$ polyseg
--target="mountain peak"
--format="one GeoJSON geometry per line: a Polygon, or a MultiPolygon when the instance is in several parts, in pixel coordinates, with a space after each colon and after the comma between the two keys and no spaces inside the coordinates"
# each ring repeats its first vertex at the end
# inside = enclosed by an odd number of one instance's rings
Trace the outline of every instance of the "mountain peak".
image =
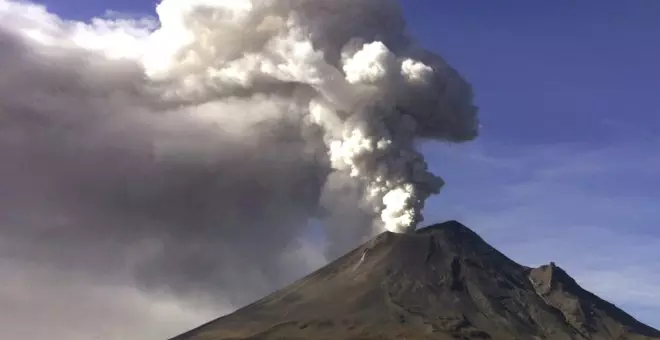
{"type": "Polygon", "coordinates": [[[518,264],[495,249],[469,228],[455,220],[420,229],[410,234],[383,233],[310,275],[252,304],[173,339],[178,340],[264,339],[544,339],[660,339],[660,332],[642,324],[621,310],[583,289],[563,270],[553,263],[532,269],[518,264]]]}
{"type": "Polygon", "coordinates": [[[431,233],[439,231],[454,230],[461,232],[472,232],[470,229],[461,223],[455,220],[450,220],[445,222],[436,224],[421,228],[416,231],[417,234],[422,234],[431,233]]]}

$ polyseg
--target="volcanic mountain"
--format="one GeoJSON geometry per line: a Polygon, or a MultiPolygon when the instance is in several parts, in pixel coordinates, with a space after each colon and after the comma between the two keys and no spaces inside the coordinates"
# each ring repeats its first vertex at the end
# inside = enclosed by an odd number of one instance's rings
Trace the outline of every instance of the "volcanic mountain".
{"type": "Polygon", "coordinates": [[[523,267],[496,250],[475,233],[458,222],[452,221],[422,229],[412,234],[384,233],[310,275],[252,304],[172,339],[172,340],[303,339],[315,340],[370,339],[377,340],[468,339],[660,339],[660,332],[639,322],[612,304],[583,289],[564,270],[552,263],[536,268],[523,267]]]}

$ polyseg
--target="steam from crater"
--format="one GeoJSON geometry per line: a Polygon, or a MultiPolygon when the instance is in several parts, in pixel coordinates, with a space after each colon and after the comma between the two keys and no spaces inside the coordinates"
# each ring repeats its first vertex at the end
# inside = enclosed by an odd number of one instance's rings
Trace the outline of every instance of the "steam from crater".
{"type": "Polygon", "coordinates": [[[401,12],[394,0],[165,0],[156,6],[157,17],[131,17],[113,13],[84,22],[66,20],[33,3],[0,0],[0,174],[0,238],[16,246],[3,245],[4,257],[88,273],[95,280],[116,271],[140,287],[166,286],[176,293],[202,292],[231,297],[230,305],[242,304],[303,274],[290,268],[313,268],[317,265],[291,265],[291,261],[308,261],[310,256],[295,256],[297,242],[306,242],[309,218],[323,219],[327,239],[325,258],[336,256],[380,231],[407,232],[419,224],[425,200],[439,191],[444,182],[430,171],[416,144],[422,140],[467,141],[477,136],[478,124],[470,86],[439,56],[418,46],[407,34],[401,12]]]}
{"type": "MultiPolygon", "coordinates": [[[[473,139],[477,134],[478,123],[469,85],[437,55],[418,47],[406,34],[400,13],[394,1],[372,0],[353,1],[321,0],[270,1],[263,0],[186,1],[165,0],[157,9],[162,26],[147,39],[153,44],[141,56],[149,79],[167,82],[161,93],[163,101],[183,101],[195,105],[211,102],[230,102],[238,106],[251,106],[264,100],[279,104],[267,112],[258,110],[245,119],[275,125],[284,119],[299,121],[300,135],[316,137],[320,129],[323,146],[319,151],[327,155],[329,171],[342,172],[361,189],[363,197],[362,208],[377,217],[375,223],[392,232],[404,232],[413,228],[422,219],[421,212],[426,199],[439,191],[443,184],[442,179],[430,172],[423,157],[415,148],[415,142],[422,138],[459,142],[473,139]]],[[[223,110],[213,110],[208,118],[222,122],[228,118],[223,110]]]]}
{"type": "MultiPolygon", "coordinates": [[[[15,338],[39,338],[59,332],[54,328],[35,335],[33,315],[59,315],[41,313],[42,303],[30,305],[39,296],[69,296],[59,288],[74,280],[76,289],[94,295],[100,286],[146,294],[140,299],[164,293],[204,310],[204,305],[238,307],[305,274],[383,230],[406,232],[419,224],[425,200],[440,190],[444,181],[430,172],[422,154],[415,147],[422,140],[461,142],[476,138],[478,125],[470,86],[437,55],[416,45],[406,33],[404,21],[395,0],[165,0],[156,7],[157,17],[132,17],[113,12],[86,22],[65,20],[34,3],[0,0],[0,179],[0,267],[20,290],[0,292],[0,304],[8,298],[12,306],[24,306],[30,318],[15,338]],[[309,234],[309,219],[322,219],[325,247],[321,248],[309,234]],[[28,290],[34,277],[43,283],[45,293],[28,290]]],[[[50,323],[64,333],[75,331],[79,320],[89,315],[89,307],[64,299],[71,323],[50,323]]],[[[94,337],[87,333],[66,339],[94,337]]],[[[109,331],[125,328],[108,324],[109,331]]]]}
{"type": "Polygon", "coordinates": [[[6,15],[21,5],[10,2],[2,2],[4,27],[30,39],[54,59],[78,49],[101,54],[110,59],[88,66],[98,77],[95,86],[115,89],[116,97],[135,105],[132,119],[144,122],[149,115],[139,111],[176,113],[212,125],[219,125],[218,134],[235,134],[248,140],[251,136],[245,132],[257,125],[264,131],[287,124],[292,138],[302,138],[308,145],[305,150],[324,163],[327,173],[337,172],[361,193],[360,209],[374,217],[374,225],[395,232],[404,232],[417,226],[426,199],[440,190],[444,181],[429,171],[423,156],[415,149],[415,142],[423,138],[458,142],[473,139],[477,134],[478,124],[470,86],[437,55],[418,46],[406,34],[403,20],[396,2],[387,0],[165,0],[156,7],[159,20],[115,18],[94,20],[89,25],[50,17],[46,24],[31,17],[10,17],[6,15]],[[116,82],[117,76],[102,79],[112,68],[119,69],[127,76],[116,82]]]}

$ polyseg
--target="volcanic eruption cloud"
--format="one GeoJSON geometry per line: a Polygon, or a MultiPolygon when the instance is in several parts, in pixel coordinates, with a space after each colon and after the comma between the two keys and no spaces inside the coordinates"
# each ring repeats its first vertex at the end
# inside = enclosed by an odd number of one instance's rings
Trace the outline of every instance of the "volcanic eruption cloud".
{"type": "Polygon", "coordinates": [[[395,3],[391,1],[339,1],[335,0],[259,1],[163,1],[157,9],[162,26],[149,37],[154,49],[142,54],[142,63],[150,82],[166,82],[157,100],[165,103],[184,102],[189,110],[198,110],[206,104],[208,117],[220,124],[229,119],[255,120],[266,126],[277,126],[288,120],[297,126],[288,138],[302,138],[323,159],[329,172],[338,172],[361,190],[363,209],[380,217],[375,224],[393,232],[404,232],[414,228],[421,219],[421,210],[427,197],[438,192],[444,181],[429,172],[423,156],[415,150],[415,139],[422,138],[461,141],[474,138],[478,129],[469,86],[435,54],[419,48],[405,35],[404,24],[395,3]]]}
{"type": "Polygon", "coordinates": [[[362,237],[386,230],[399,233],[412,231],[421,220],[425,200],[443,187],[442,179],[430,172],[423,155],[415,147],[424,140],[459,142],[475,139],[479,125],[470,85],[438,55],[417,45],[406,32],[402,12],[394,0],[164,0],[156,6],[157,17],[136,17],[113,12],[86,22],[62,19],[39,4],[0,0],[0,231],[7,244],[0,248],[32,263],[55,261],[83,270],[110,273],[108,268],[131,269],[141,286],[164,282],[176,288],[241,290],[253,285],[252,295],[270,289],[271,278],[284,275],[273,262],[282,261],[284,250],[303,235],[310,218],[322,220],[330,248],[357,245],[362,237]],[[246,263],[252,271],[248,279],[229,278],[226,272],[239,273],[246,263]]]}

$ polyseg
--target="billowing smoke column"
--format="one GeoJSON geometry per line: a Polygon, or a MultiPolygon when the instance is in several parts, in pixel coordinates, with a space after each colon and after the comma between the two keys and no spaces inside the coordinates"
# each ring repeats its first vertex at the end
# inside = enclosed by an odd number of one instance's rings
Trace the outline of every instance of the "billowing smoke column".
{"type": "MultiPolygon", "coordinates": [[[[163,26],[149,37],[155,48],[143,55],[145,67],[151,79],[165,82],[163,100],[184,100],[193,103],[235,100],[245,103],[269,100],[279,103],[276,113],[255,112],[259,121],[293,119],[301,121],[301,129],[320,129],[332,170],[343,172],[362,187],[365,207],[380,217],[378,224],[393,232],[404,232],[416,226],[426,198],[439,191],[444,182],[429,171],[423,156],[415,148],[415,141],[420,138],[462,141],[476,137],[478,126],[470,88],[440,57],[417,47],[406,35],[395,2],[382,0],[295,0],[290,1],[246,0],[186,1],[166,0],[156,8],[163,26]]],[[[223,111],[219,110],[209,115],[222,117],[223,111]]]]}
{"type": "Polygon", "coordinates": [[[306,139],[314,153],[323,153],[330,171],[341,172],[363,192],[362,209],[375,216],[376,224],[396,233],[413,229],[422,218],[420,213],[427,197],[439,191],[444,182],[429,171],[423,157],[415,148],[415,142],[421,138],[454,141],[470,140],[476,136],[478,125],[470,87],[438,56],[417,46],[405,34],[404,24],[395,1],[384,0],[165,0],[156,7],[161,27],[153,30],[149,21],[99,20],[88,26],[74,25],[51,28],[51,32],[25,29],[21,32],[46,45],[61,45],[66,43],[101,52],[112,59],[138,60],[147,78],[131,84],[142,105],[148,105],[150,110],[172,110],[227,127],[229,122],[242,121],[236,125],[276,126],[292,121],[299,131],[291,131],[306,139]]]}
{"type": "Polygon", "coordinates": [[[165,0],[156,7],[157,18],[131,18],[114,13],[86,22],[65,20],[32,3],[0,0],[0,169],[0,239],[21,245],[11,255],[28,261],[82,266],[81,271],[107,273],[114,267],[142,287],[164,283],[178,293],[206,291],[212,296],[232,296],[232,304],[244,303],[304,273],[286,271],[301,267],[290,262],[307,260],[310,256],[294,257],[297,242],[305,243],[309,218],[322,219],[327,242],[324,258],[335,257],[382,230],[409,232],[420,220],[425,199],[439,191],[444,181],[431,173],[415,144],[423,140],[466,141],[476,137],[478,124],[470,86],[437,55],[418,46],[406,34],[404,22],[396,2],[388,0],[165,0]],[[242,272],[251,267],[244,276],[225,274],[242,272]]]}
{"type": "MultiPolygon", "coordinates": [[[[137,18],[114,13],[85,22],[65,20],[34,3],[0,0],[0,271],[17,290],[0,290],[0,329],[15,326],[2,309],[29,316],[21,328],[27,333],[11,334],[13,338],[40,338],[61,332],[66,339],[87,339],[100,336],[96,331],[73,337],[80,324],[107,325],[110,331],[126,329],[124,320],[116,327],[103,315],[103,321],[88,320],[90,308],[129,306],[116,313],[122,321],[139,308],[114,298],[128,291],[141,293],[139,305],[150,311],[150,296],[165,293],[200,310],[208,305],[236,308],[294,280],[385,229],[403,233],[418,224],[425,199],[442,188],[442,180],[430,173],[415,144],[421,140],[465,141],[476,137],[478,124],[470,86],[438,56],[417,46],[407,35],[397,3],[389,0],[165,0],[157,6],[157,18],[137,18]],[[69,323],[46,320],[63,310],[71,311],[69,323]],[[45,312],[42,297],[61,297],[60,304],[48,304],[53,313],[45,312]],[[310,219],[321,219],[322,238],[309,225],[310,219]],[[34,329],[35,314],[44,318],[36,323],[52,326],[34,329]],[[101,300],[74,297],[101,294],[101,300]],[[10,301],[11,308],[2,308],[3,301],[10,301]]],[[[159,325],[169,316],[152,315],[159,325]]]]}

